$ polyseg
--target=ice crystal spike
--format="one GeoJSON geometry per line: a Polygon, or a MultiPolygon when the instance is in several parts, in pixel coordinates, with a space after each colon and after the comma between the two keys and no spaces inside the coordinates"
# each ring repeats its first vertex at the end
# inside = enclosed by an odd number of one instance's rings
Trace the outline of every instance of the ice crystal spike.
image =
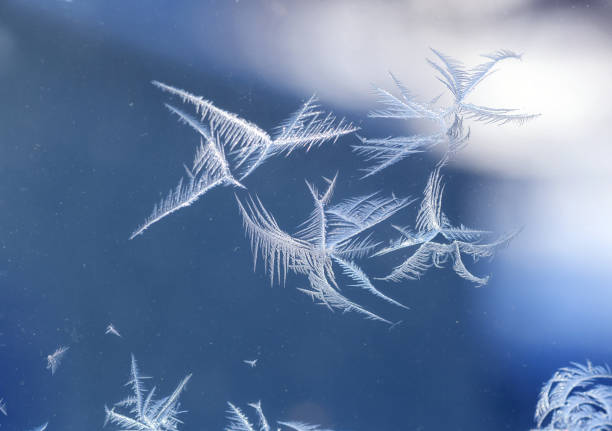
{"type": "Polygon", "coordinates": [[[286,276],[288,268],[303,265],[317,258],[308,242],[294,237],[282,230],[274,218],[263,206],[261,202],[257,197],[254,199],[250,197],[244,202],[236,197],[238,207],[243,219],[243,224],[246,234],[250,239],[255,268],[260,255],[266,271],[269,275],[273,284],[275,276],[284,280],[286,276]]]}
{"type": "Polygon", "coordinates": [[[423,195],[423,199],[416,219],[416,232],[408,228],[393,226],[401,235],[400,239],[394,241],[388,246],[374,254],[378,256],[410,247],[419,247],[404,262],[394,268],[390,274],[378,279],[397,282],[407,279],[418,279],[433,266],[439,268],[451,260],[453,270],[462,278],[469,281],[478,287],[488,284],[489,276],[479,277],[471,273],[466,267],[463,261],[463,255],[469,256],[475,261],[485,257],[491,257],[497,249],[506,245],[519,233],[518,229],[493,239],[491,231],[472,229],[462,225],[453,226],[442,210],[442,201],[444,188],[439,166],[431,174],[423,195]],[[447,243],[433,241],[437,237],[443,238],[447,243]]]}
{"type": "Polygon", "coordinates": [[[60,346],[55,351],[55,352],[47,356],[47,369],[51,370],[52,375],[54,375],[60,365],[62,360],[69,348],[70,347],[60,346]]]}
{"type": "MultiPolygon", "coordinates": [[[[260,400],[256,403],[250,403],[247,405],[256,411],[258,422],[258,428],[255,427],[250,421],[248,417],[241,409],[230,402],[228,402],[229,408],[227,412],[228,414],[228,419],[230,422],[225,431],[270,431],[270,425],[263,411],[260,400]]],[[[278,421],[277,423],[281,426],[294,431],[333,431],[331,430],[322,429],[317,425],[313,425],[302,422],[294,421],[278,421]]],[[[277,429],[281,431],[281,427],[277,429]]]]}
{"type": "Polygon", "coordinates": [[[114,326],[112,323],[109,323],[106,328],[105,333],[106,334],[110,334],[121,338],[122,336],[114,326]]]}
{"type": "Polygon", "coordinates": [[[155,392],[155,387],[150,390],[146,389],[143,383],[145,377],[141,376],[134,356],[132,355],[131,360],[130,381],[126,384],[131,387],[133,394],[113,405],[110,409],[105,405],[106,418],[104,425],[111,424],[116,425],[121,431],[178,431],[178,427],[182,422],[178,419],[178,415],[185,412],[180,410],[179,398],[191,377],[191,373],[181,380],[173,392],[168,396],[157,399],[154,398],[155,392]]]}
{"type": "Polygon", "coordinates": [[[282,230],[274,218],[263,206],[259,199],[250,198],[243,202],[237,198],[246,233],[250,240],[255,262],[261,257],[266,271],[269,275],[273,284],[276,277],[284,280],[289,270],[307,276],[309,283],[309,289],[298,289],[332,310],[353,311],[361,314],[367,318],[391,324],[391,322],[353,302],[341,293],[334,272],[334,264],[340,267],[343,273],[354,282],[353,286],[364,290],[391,304],[406,308],[377,289],[355,260],[372,254],[378,244],[371,239],[371,229],[414,201],[409,198],[399,198],[394,195],[388,198],[381,197],[378,193],[374,193],[344,200],[332,206],[331,201],[337,177],[327,180],[327,188],[320,192],[315,185],[306,182],[313,200],[314,208],[308,219],[302,223],[298,232],[292,235],[282,230]]]}
{"type": "Polygon", "coordinates": [[[360,138],[361,144],[353,146],[355,152],[365,157],[365,161],[374,162],[371,166],[365,169],[364,177],[371,176],[413,154],[426,151],[435,146],[445,144],[447,149],[439,164],[441,166],[447,163],[454,153],[464,146],[469,138],[469,130],[463,129],[463,118],[486,123],[499,124],[513,123],[522,124],[540,115],[517,113],[515,109],[487,107],[469,103],[466,99],[480,83],[494,72],[494,67],[500,62],[507,59],[520,59],[521,55],[509,50],[502,50],[484,55],[487,61],[472,68],[466,67],[463,63],[432,49],[436,61],[426,60],[438,74],[437,78],[451,94],[453,101],[449,106],[441,107],[437,106],[438,97],[428,102],[421,100],[414,94],[391,73],[391,77],[400,92],[398,97],[383,89],[374,86],[374,92],[383,108],[370,112],[369,116],[376,118],[409,119],[420,119],[432,122],[436,125],[436,129],[432,134],[379,138],[360,138]]]}
{"type": "Polygon", "coordinates": [[[6,416],[8,415],[7,410],[7,408],[6,403],[5,403],[3,398],[0,398],[0,412],[6,416]]]}
{"type": "Polygon", "coordinates": [[[39,426],[33,428],[28,431],[45,431],[48,425],[48,422],[45,422],[45,423],[39,426]]]}
{"type": "Polygon", "coordinates": [[[209,191],[219,186],[229,186],[244,188],[243,181],[269,158],[281,154],[288,155],[299,148],[307,151],[326,142],[335,142],[339,137],[355,132],[358,128],[342,119],[338,121],[331,113],[327,114],[320,110],[315,96],[311,97],[302,107],[277,127],[271,136],[256,125],[234,114],[216,107],[212,102],[182,90],[153,80],[154,85],[164,91],[181,98],[183,102],[193,105],[198,116],[194,117],[171,105],[165,104],[172,114],[177,115],[180,121],[195,130],[201,138],[201,144],[197,149],[192,169],[186,167],[187,181],[181,179],[177,187],[173,190],[155,206],[150,216],[131,234],[130,239],[135,238],[157,222],[182,208],[188,207],[209,191]]]}
{"type": "Polygon", "coordinates": [[[230,422],[229,426],[227,427],[227,431],[255,431],[254,426],[250,422],[248,418],[242,411],[242,410],[230,402],[228,402],[229,407],[228,412],[228,418],[230,422]]]}
{"type": "MultiPolygon", "coordinates": [[[[200,125],[199,130],[201,135],[200,144],[196,151],[192,168],[185,168],[187,175],[187,182],[182,177],[174,190],[173,190],[155,206],[151,214],[140,227],[135,230],[129,238],[132,239],[141,234],[155,223],[169,215],[196,202],[201,196],[216,187],[224,185],[229,185],[237,187],[244,187],[233,177],[221,143],[216,135],[212,134],[206,126],[200,125]]],[[[189,124],[197,120],[183,120],[189,124]]],[[[175,110],[178,114],[180,111],[175,110]]]]}
{"type": "Polygon", "coordinates": [[[560,368],[542,387],[536,407],[535,415],[536,429],[549,431],[560,430],[585,431],[606,430],[612,429],[612,373],[607,365],[601,366],[595,366],[587,361],[586,365],[573,363],[568,367],[560,368]]]}

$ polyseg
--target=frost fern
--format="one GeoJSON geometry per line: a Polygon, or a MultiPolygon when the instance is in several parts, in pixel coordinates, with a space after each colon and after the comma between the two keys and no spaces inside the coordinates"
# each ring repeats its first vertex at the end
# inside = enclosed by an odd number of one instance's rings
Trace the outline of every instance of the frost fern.
{"type": "Polygon", "coordinates": [[[383,89],[374,86],[374,92],[378,97],[382,108],[370,112],[369,116],[373,118],[410,119],[418,119],[430,121],[436,126],[433,133],[422,135],[418,134],[407,136],[379,138],[360,138],[361,144],[353,147],[354,151],[365,157],[366,161],[373,162],[372,166],[366,168],[364,177],[371,176],[413,154],[426,151],[438,145],[445,144],[447,149],[438,166],[444,165],[454,153],[464,146],[469,138],[469,130],[465,130],[463,123],[464,119],[471,119],[480,122],[498,124],[513,123],[522,124],[538,115],[517,113],[515,109],[486,107],[467,102],[467,98],[480,83],[494,72],[494,68],[500,61],[508,59],[521,59],[520,55],[509,50],[502,50],[482,56],[488,60],[472,68],[466,67],[463,63],[432,49],[437,61],[426,60],[438,74],[437,78],[452,95],[452,104],[444,107],[437,106],[439,96],[430,101],[422,101],[391,73],[391,77],[398,88],[400,96],[398,97],[383,89]]]}
{"type": "Polygon", "coordinates": [[[536,407],[535,420],[538,430],[560,430],[583,431],[608,430],[612,429],[612,373],[608,366],[595,366],[588,362],[584,364],[572,363],[570,367],[561,368],[542,387],[536,407]]]}
{"type": "Polygon", "coordinates": [[[132,355],[131,360],[130,381],[126,384],[131,387],[133,394],[113,405],[110,409],[105,405],[106,418],[104,425],[114,424],[122,431],[178,431],[178,426],[182,423],[178,418],[179,414],[184,412],[180,410],[179,398],[191,377],[191,373],[181,380],[173,392],[168,396],[158,399],[154,399],[156,390],[154,386],[149,392],[145,387],[143,381],[146,377],[141,376],[134,356],[132,355]]]}
{"type": "Polygon", "coordinates": [[[211,102],[188,92],[153,80],[155,86],[181,99],[194,107],[197,117],[192,116],[171,105],[165,104],[168,109],[179,117],[180,121],[195,130],[200,136],[200,145],[196,150],[196,154],[191,168],[185,167],[187,180],[181,179],[176,187],[156,205],[148,218],[130,235],[131,240],[154,224],[169,215],[196,202],[199,198],[212,189],[219,186],[230,186],[246,188],[241,182],[271,157],[282,154],[287,155],[298,149],[309,150],[330,141],[335,142],[339,137],[355,132],[358,128],[342,119],[338,121],[332,113],[325,114],[319,107],[315,96],[311,97],[301,108],[280,124],[271,135],[252,123],[230,112],[218,108],[211,102]]]}
{"type": "Polygon", "coordinates": [[[330,205],[337,177],[327,181],[327,189],[320,193],[313,184],[306,182],[315,206],[309,217],[302,223],[299,230],[293,235],[282,230],[274,218],[263,206],[258,198],[250,198],[244,202],[237,198],[239,209],[242,216],[246,233],[250,240],[256,265],[259,256],[273,284],[276,277],[284,280],[288,270],[308,276],[309,289],[299,289],[332,310],[355,311],[371,319],[391,323],[387,320],[350,301],[340,292],[334,271],[334,263],[338,265],[346,276],[353,280],[353,286],[360,288],[394,305],[403,306],[376,289],[366,274],[353,260],[372,254],[379,244],[371,239],[371,229],[411,203],[411,198],[398,198],[394,195],[388,198],[384,198],[375,193],[345,200],[335,205],[330,205]]]}

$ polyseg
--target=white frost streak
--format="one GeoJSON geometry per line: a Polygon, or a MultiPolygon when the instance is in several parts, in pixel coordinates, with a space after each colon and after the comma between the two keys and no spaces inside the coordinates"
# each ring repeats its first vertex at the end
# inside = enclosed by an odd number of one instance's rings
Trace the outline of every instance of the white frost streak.
{"type": "Polygon", "coordinates": [[[136,360],[132,354],[130,379],[128,383],[134,394],[114,404],[110,409],[105,405],[106,420],[105,425],[109,423],[118,426],[120,430],[141,431],[178,431],[178,425],[182,423],[177,416],[185,411],[179,409],[179,398],[191,376],[190,374],[183,378],[171,395],[158,399],[154,399],[155,387],[151,389],[145,397],[147,390],[142,382],[145,377],[140,376],[136,360]],[[119,412],[115,409],[126,409],[125,413],[119,412]]]}
{"type": "Polygon", "coordinates": [[[47,356],[47,366],[46,368],[51,370],[52,375],[54,375],[60,365],[63,358],[66,353],[69,349],[69,347],[62,346],[57,348],[55,352],[47,356]]]}
{"type": "Polygon", "coordinates": [[[452,260],[452,267],[458,276],[472,283],[477,287],[487,284],[489,277],[478,277],[471,273],[466,267],[463,261],[462,254],[468,255],[475,261],[485,257],[491,257],[497,249],[506,245],[518,234],[519,230],[513,231],[491,240],[492,234],[488,231],[472,229],[462,226],[452,226],[448,218],[442,210],[442,201],[444,188],[439,166],[431,174],[423,195],[423,199],[416,219],[416,232],[394,226],[403,237],[394,241],[387,247],[379,251],[376,255],[382,255],[409,247],[418,246],[415,252],[392,270],[392,272],[381,280],[397,282],[407,279],[412,280],[420,278],[425,272],[433,266],[441,269],[447,261],[452,260]],[[439,235],[449,243],[441,243],[433,240],[439,235]]]}
{"type": "Polygon", "coordinates": [[[326,179],[327,189],[320,193],[315,186],[306,182],[313,199],[314,208],[309,218],[301,224],[301,229],[293,236],[281,230],[273,216],[264,208],[260,201],[251,199],[245,204],[238,200],[239,206],[246,232],[250,239],[255,261],[260,253],[273,282],[276,273],[284,280],[288,269],[308,277],[309,289],[298,289],[331,310],[350,311],[362,314],[365,318],[393,324],[389,321],[350,300],[340,291],[333,269],[334,262],[341,267],[343,273],[355,282],[354,286],[362,289],[393,305],[407,308],[376,289],[365,273],[352,259],[366,256],[372,253],[376,245],[370,238],[369,230],[387,219],[413,201],[408,198],[379,198],[376,193],[346,200],[329,207],[337,177],[330,180],[326,179]]]}
{"type": "MultiPolygon", "coordinates": [[[[257,431],[250,421],[246,414],[239,408],[230,402],[228,402],[229,408],[228,413],[229,425],[226,427],[226,431],[257,431]]],[[[317,425],[313,425],[302,422],[294,421],[278,421],[277,424],[295,431],[331,431],[333,430],[322,429],[317,425]]],[[[259,431],[270,431],[270,425],[263,411],[260,400],[256,403],[249,403],[248,406],[254,409],[257,415],[259,423],[259,431]]]]}
{"type": "Polygon", "coordinates": [[[114,335],[118,337],[122,337],[120,333],[117,330],[112,323],[109,323],[106,328],[105,333],[105,334],[109,334],[114,335]]]}
{"type": "Polygon", "coordinates": [[[199,116],[199,120],[168,104],[167,108],[179,117],[180,121],[194,129],[202,137],[202,142],[196,153],[192,169],[187,169],[188,184],[184,184],[183,179],[179,180],[179,185],[157,204],[148,218],[130,235],[131,240],[165,217],[196,202],[199,198],[212,189],[220,185],[230,185],[241,188],[246,188],[240,183],[267,159],[278,154],[288,155],[295,150],[302,148],[307,151],[314,146],[319,146],[328,141],[335,142],[339,137],[355,132],[358,128],[341,120],[337,122],[332,113],[325,115],[319,110],[314,96],[310,99],[294,114],[277,128],[279,133],[274,139],[256,125],[245,120],[234,114],[218,108],[211,102],[180,89],[172,87],[154,80],[153,85],[180,98],[185,102],[194,105],[199,116]],[[229,150],[230,157],[226,157],[225,146],[229,150]],[[208,126],[201,123],[208,120],[208,126]],[[236,178],[232,172],[237,171],[236,178]]]}
{"type": "Polygon", "coordinates": [[[429,102],[421,101],[413,94],[391,73],[391,77],[400,91],[401,99],[386,91],[375,86],[374,90],[383,108],[370,112],[369,116],[376,118],[407,119],[420,119],[430,121],[437,125],[437,130],[429,135],[414,135],[406,137],[384,138],[361,138],[361,145],[353,146],[354,151],[375,164],[365,169],[365,177],[371,176],[413,154],[428,150],[437,145],[446,143],[447,150],[437,166],[443,166],[449,161],[453,154],[465,145],[469,136],[469,131],[464,131],[462,126],[464,118],[486,123],[500,124],[513,123],[522,124],[536,117],[540,114],[519,114],[515,109],[486,107],[469,103],[464,100],[481,82],[493,72],[493,67],[499,62],[506,59],[521,59],[520,55],[508,50],[502,50],[482,56],[489,60],[470,69],[460,62],[432,49],[433,54],[437,57],[437,61],[427,60],[431,67],[440,75],[436,78],[451,92],[453,99],[451,106],[441,107],[436,106],[437,98],[429,102]]]}

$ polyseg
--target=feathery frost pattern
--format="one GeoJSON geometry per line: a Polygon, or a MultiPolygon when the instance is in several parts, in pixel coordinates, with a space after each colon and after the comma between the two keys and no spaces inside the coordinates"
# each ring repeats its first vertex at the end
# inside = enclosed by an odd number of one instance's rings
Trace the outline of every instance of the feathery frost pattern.
{"type": "Polygon", "coordinates": [[[612,373],[608,366],[595,366],[588,362],[584,364],[572,363],[570,367],[561,368],[542,387],[536,407],[535,418],[538,430],[575,430],[584,431],[607,430],[612,429],[612,373]]]}
{"type": "Polygon", "coordinates": [[[178,419],[178,415],[185,412],[180,410],[179,398],[191,376],[190,374],[183,378],[172,393],[168,396],[157,399],[154,398],[156,389],[155,387],[148,391],[142,382],[146,377],[141,376],[135,359],[132,354],[131,362],[130,381],[126,384],[131,387],[133,394],[114,404],[110,409],[105,405],[106,418],[105,424],[114,424],[122,431],[177,431],[179,426],[182,422],[178,419]]]}
{"type": "MultiPolygon", "coordinates": [[[[225,431],[271,431],[271,428],[262,408],[260,400],[256,403],[250,403],[247,405],[254,410],[257,417],[257,424],[255,427],[248,417],[241,409],[228,401],[228,416],[229,424],[225,431]]],[[[333,430],[321,429],[319,425],[313,425],[302,422],[292,421],[277,421],[278,425],[294,431],[331,431],[333,430]]],[[[281,431],[283,428],[276,427],[281,431]]]]}
{"type": "Polygon", "coordinates": [[[442,268],[448,261],[452,261],[452,269],[461,277],[480,287],[488,283],[489,277],[477,277],[466,268],[462,255],[468,255],[475,261],[485,257],[491,257],[497,249],[506,245],[517,235],[518,231],[508,233],[492,240],[492,232],[472,229],[464,226],[453,226],[442,210],[442,201],[444,188],[440,168],[436,168],[430,175],[416,220],[416,233],[407,228],[393,226],[401,235],[400,239],[391,242],[389,246],[378,251],[375,255],[379,256],[409,247],[419,246],[416,251],[382,280],[398,282],[407,279],[418,279],[431,267],[442,268]],[[440,236],[449,243],[444,243],[433,241],[440,236]]]}
{"type": "MultiPolygon", "coordinates": [[[[274,217],[264,206],[255,193],[236,199],[245,233],[250,241],[255,269],[261,263],[272,284],[286,282],[288,272],[302,276],[309,282],[297,289],[332,311],[355,312],[368,319],[393,323],[352,300],[337,282],[349,281],[349,287],[372,295],[386,303],[403,308],[408,308],[380,290],[372,280],[391,282],[417,279],[433,267],[450,266],[458,276],[478,286],[486,285],[490,277],[473,275],[464,260],[467,255],[474,261],[493,256],[496,251],[510,242],[518,231],[496,236],[490,232],[452,224],[442,210],[443,185],[440,170],[469,140],[470,132],[463,124],[466,119],[499,124],[511,122],[523,123],[537,115],[515,113],[512,109],[481,106],[470,103],[467,98],[483,80],[492,73],[499,62],[508,59],[520,59],[520,55],[508,50],[501,50],[485,56],[486,62],[471,68],[433,49],[436,61],[428,61],[454,100],[449,107],[438,106],[439,96],[429,101],[422,101],[410,92],[395,76],[391,76],[399,90],[400,98],[381,88],[375,88],[383,107],[370,113],[371,117],[403,119],[426,119],[438,126],[432,134],[379,138],[358,138],[362,143],[352,148],[374,163],[367,171],[365,177],[372,175],[414,153],[421,152],[441,144],[446,145],[446,152],[429,177],[414,227],[393,226],[401,236],[384,246],[375,239],[375,227],[414,201],[409,198],[399,198],[393,194],[386,196],[379,192],[354,196],[332,204],[337,177],[326,179],[327,187],[320,192],[314,184],[305,182],[313,200],[312,212],[293,234],[283,230],[274,217]],[[413,253],[383,278],[370,278],[362,266],[362,259],[406,249],[414,249],[413,253]]],[[[200,141],[190,166],[185,166],[186,177],[181,178],[177,186],[155,206],[152,212],[130,237],[134,238],[168,215],[193,204],[211,189],[228,186],[245,190],[244,180],[271,157],[310,149],[357,131],[356,127],[321,111],[314,96],[269,133],[253,123],[214,105],[211,101],[154,80],[152,84],[196,110],[193,115],[167,103],[167,109],[198,134],[200,141]]],[[[119,334],[108,329],[106,333],[119,334]]]]}
{"type": "Polygon", "coordinates": [[[334,142],[340,137],[354,132],[359,129],[342,119],[338,121],[331,113],[327,114],[320,110],[315,96],[311,97],[301,108],[278,126],[272,136],[254,124],[247,121],[232,113],[222,110],[209,101],[182,90],[153,80],[154,85],[164,91],[181,98],[183,102],[193,105],[198,116],[194,117],[171,105],[165,104],[172,114],[176,114],[181,122],[193,128],[200,136],[201,142],[197,149],[192,168],[185,167],[187,180],[181,179],[176,187],[155,206],[150,216],[131,234],[130,240],[141,234],[152,225],[169,215],[196,202],[202,196],[217,186],[229,186],[244,188],[243,181],[269,158],[281,154],[288,155],[299,149],[309,150],[313,147],[317,147],[328,141],[334,142]]]}
{"type": "Polygon", "coordinates": [[[340,291],[333,269],[334,262],[341,268],[344,274],[354,282],[353,286],[360,288],[392,304],[405,307],[378,290],[354,260],[371,255],[378,244],[371,239],[371,228],[384,221],[412,202],[411,198],[398,198],[394,195],[388,198],[380,197],[378,193],[348,199],[335,205],[329,206],[338,176],[330,180],[326,179],[328,185],[325,191],[319,192],[315,186],[307,182],[307,186],[313,199],[314,208],[308,219],[304,221],[297,232],[292,235],[282,230],[274,218],[263,206],[258,198],[250,198],[244,203],[237,198],[239,208],[247,235],[250,239],[255,261],[260,257],[273,284],[276,277],[284,281],[289,270],[308,277],[310,289],[299,289],[332,310],[355,311],[370,319],[391,323],[387,320],[371,312],[346,298],[340,291]]]}
{"type": "Polygon", "coordinates": [[[441,166],[447,163],[454,153],[464,146],[469,138],[469,130],[464,130],[463,119],[469,119],[486,123],[500,124],[513,123],[522,124],[538,116],[538,114],[518,114],[515,109],[486,107],[470,103],[465,100],[482,81],[493,73],[498,62],[508,59],[521,59],[520,55],[508,50],[502,50],[482,56],[488,61],[469,69],[462,63],[437,51],[432,49],[437,61],[427,60],[433,69],[439,74],[437,78],[451,94],[453,100],[451,105],[446,107],[436,106],[440,96],[428,102],[420,100],[391,73],[391,78],[399,89],[400,98],[383,89],[373,87],[383,108],[370,112],[369,117],[378,118],[407,119],[421,119],[433,122],[436,126],[436,132],[426,135],[415,134],[410,136],[379,138],[360,138],[361,144],[353,147],[355,152],[374,164],[365,170],[365,177],[371,176],[413,154],[426,151],[437,145],[446,144],[447,150],[439,164],[441,166]]]}
{"type": "Polygon", "coordinates": [[[69,348],[70,347],[61,346],[55,350],[55,352],[47,356],[47,364],[46,368],[50,370],[53,376],[60,365],[62,360],[69,348]]]}

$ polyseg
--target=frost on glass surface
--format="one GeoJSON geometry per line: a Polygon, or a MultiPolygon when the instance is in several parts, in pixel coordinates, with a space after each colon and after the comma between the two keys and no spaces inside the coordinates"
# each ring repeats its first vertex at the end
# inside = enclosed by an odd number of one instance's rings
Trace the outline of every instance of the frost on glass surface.
{"type": "Polygon", "coordinates": [[[391,322],[348,299],[340,290],[334,270],[334,263],[338,265],[344,274],[354,282],[354,286],[362,289],[394,305],[405,307],[376,288],[362,269],[355,263],[355,259],[366,257],[372,254],[378,245],[372,238],[371,229],[411,203],[411,198],[382,197],[378,192],[344,200],[334,205],[330,205],[337,177],[327,181],[327,188],[321,192],[312,184],[307,182],[314,206],[309,218],[303,222],[296,233],[290,234],[281,229],[272,214],[268,212],[258,198],[250,198],[244,202],[237,198],[238,204],[246,233],[250,240],[256,266],[259,257],[263,261],[264,269],[270,276],[271,284],[275,279],[284,281],[289,270],[307,276],[310,288],[299,289],[332,310],[353,311],[361,314],[367,318],[391,324],[391,322]]]}
{"type": "Polygon", "coordinates": [[[47,364],[46,368],[50,370],[52,375],[54,375],[59,367],[65,355],[70,348],[65,346],[60,346],[51,354],[47,356],[47,364]]]}
{"type": "Polygon", "coordinates": [[[607,365],[597,367],[588,362],[585,364],[573,363],[568,367],[560,368],[542,387],[536,407],[535,418],[537,430],[577,430],[584,431],[607,430],[612,429],[612,373],[607,365]]]}
{"type": "MultiPolygon", "coordinates": [[[[464,125],[465,119],[498,124],[513,122],[521,124],[537,115],[516,113],[513,109],[484,107],[470,103],[468,97],[481,81],[492,73],[495,65],[506,59],[519,59],[520,55],[508,50],[501,50],[486,56],[487,62],[471,68],[433,49],[437,62],[429,61],[453,99],[451,106],[438,107],[439,98],[423,103],[393,76],[402,98],[377,88],[383,107],[370,113],[370,117],[431,120],[438,125],[438,131],[432,134],[380,139],[364,139],[353,149],[375,163],[366,172],[366,177],[374,174],[407,156],[445,142],[448,150],[430,176],[414,228],[394,226],[401,236],[384,247],[375,237],[374,228],[411,203],[411,198],[386,197],[382,192],[360,194],[334,204],[330,203],[339,176],[326,180],[328,186],[320,192],[314,184],[306,182],[314,204],[311,214],[293,234],[285,231],[254,193],[236,199],[246,235],[250,239],[255,265],[260,259],[272,284],[279,281],[284,283],[289,272],[304,276],[308,285],[297,288],[328,309],[357,313],[369,319],[391,324],[392,322],[351,299],[337,280],[338,273],[350,281],[352,286],[395,306],[407,308],[374,285],[373,280],[363,269],[362,259],[414,247],[413,253],[388,274],[376,279],[389,282],[417,279],[432,267],[440,268],[448,264],[462,278],[478,286],[486,285],[490,277],[474,275],[464,261],[467,256],[475,261],[485,257],[492,257],[497,249],[508,244],[518,231],[499,236],[487,231],[453,224],[442,210],[443,187],[440,170],[469,138],[469,131],[464,125]]],[[[171,192],[155,206],[152,213],[132,234],[134,238],[165,217],[192,204],[211,189],[223,185],[245,190],[244,180],[270,157],[322,145],[359,130],[354,126],[321,111],[314,96],[270,133],[237,115],[217,107],[211,101],[154,80],[154,85],[196,109],[194,116],[166,103],[168,110],[200,135],[200,142],[190,167],[185,166],[186,175],[171,192]]]]}
{"type": "Polygon", "coordinates": [[[106,328],[105,333],[105,334],[109,335],[108,334],[116,336],[122,338],[121,334],[119,332],[112,323],[109,323],[106,328]]]}
{"type": "MultiPolygon", "coordinates": [[[[190,374],[183,378],[171,394],[157,399],[155,386],[149,390],[143,385],[143,380],[149,378],[141,376],[135,359],[132,354],[130,376],[130,380],[126,385],[131,387],[133,393],[109,408],[105,405],[106,418],[104,424],[105,428],[108,424],[115,425],[118,431],[178,431],[179,427],[183,422],[177,418],[179,414],[188,412],[180,409],[179,398],[191,376],[190,374]]],[[[255,426],[240,408],[229,402],[227,431],[271,431],[271,427],[264,413],[260,401],[256,403],[247,404],[254,410],[257,418],[257,425],[255,426]]],[[[277,429],[287,428],[296,431],[332,431],[330,430],[320,430],[319,425],[311,425],[301,422],[283,422],[279,421],[277,429]]],[[[40,428],[31,431],[43,431],[47,424],[40,428]]]]}
{"type": "Polygon", "coordinates": [[[472,68],[466,67],[463,63],[432,49],[437,61],[426,60],[438,74],[437,78],[451,94],[452,103],[448,106],[438,106],[440,95],[429,101],[422,101],[391,73],[391,77],[399,90],[400,98],[379,87],[373,87],[382,108],[370,112],[369,116],[375,118],[408,119],[418,119],[430,121],[436,126],[434,132],[429,134],[418,134],[397,137],[369,138],[360,137],[361,144],[353,146],[354,150],[373,165],[365,169],[365,177],[373,175],[413,154],[426,151],[438,145],[446,144],[446,151],[439,166],[446,164],[452,155],[466,144],[470,134],[463,124],[465,118],[481,122],[497,124],[514,123],[522,124],[538,115],[517,113],[515,109],[505,108],[495,108],[473,104],[468,101],[468,97],[483,80],[495,72],[494,68],[498,62],[507,59],[521,59],[520,55],[509,50],[502,50],[482,56],[488,60],[472,68]]]}
{"type": "Polygon", "coordinates": [[[45,422],[45,423],[39,426],[33,428],[28,431],[45,431],[47,429],[48,423],[49,422],[45,422]]]}
{"type": "MultiPolygon", "coordinates": [[[[228,401],[228,416],[229,424],[226,428],[226,431],[271,431],[271,427],[263,411],[260,400],[256,403],[249,403],[248,406],[255,410],[257,418],[257,425],[254,425],[249,418],[241,409],[228,401]]],[[[294,421],[277,421],[278,427],[275,428],[278,430],[309,431],[333,431],[326,429],[322,429],[317,425],[313,425],[302,422],[294,421]]]]}
{"type": "Polygon", "coordinates": [[[131,359],[130,381],[127,383],[131,388],[133,394],[114,404],[111,408],[105,407],[106,416],[105,425],[110,424],[114,425],[121,431],[177,431],[178,425],[182,423],[178,418],[179,414],[185,412],[180,410],[179,398],[187,383],[191,377],[191,373],[181,380],[173,392],[168,396],[156,398],[156,387],[147,390],[143,382],[146,377],[141,376],[134,355],[131,359]]]}
{"type": "Polygon", "coordinates": [[[358,130],[355,126],[342,120],[337,120],[333,114],[323,112],[318,106],[316,97],[312,97],[299,109],[276,127],[271,134],[263,130],[256,125],[230,112],[222,110],[209,101],[185,91],[153,80],[154,85],[194,106],[197,117],[192,116],[169,104],[165,106],[184,123],[194,129],[200,136],[201,141],[195,155],[192,167],[185,166],[187,180],[181,179],[176,187],[155,206],[149,217],[131,234],[130,240],[141,234],[152,225],[169,215],[196,202],[200,197],[217,186],[230,186],[246,188],[241,182],[269,158],[278,155],[288,155],[299,149],[309,150],[330,141],[334,142],[340,137],[358,130]]]}
{"type": "Polygon", "coordinates": [[[413,254],[397,267],[388,275],[379,279],[397,282],[406,279],[417,279],[432,267],[441,268],[450,260],[453,269],[459,276],[479,286],[485,285],[489,281],[489,276],[479,277],[471,273],[464,264],[462,256],[470,256],[474,262],[485,257],[492,257],[496,250],[506,245],[518,234],[518,229],[496,237],[489,231],[469,228],[463,225],[456,226],[452,224],[449,219],[442,210],[442,202],[444,187],[439,167],[431,173],[423,195],[423,199],[417,217],[415,228],[393,226],[402,236],[398,239],[390,242],[388,246],[380,250],[375,254],[378,256],[404,249],[417,247],[413,254]],[[443,242],[435,241],[439,237],[443,242]]]}

